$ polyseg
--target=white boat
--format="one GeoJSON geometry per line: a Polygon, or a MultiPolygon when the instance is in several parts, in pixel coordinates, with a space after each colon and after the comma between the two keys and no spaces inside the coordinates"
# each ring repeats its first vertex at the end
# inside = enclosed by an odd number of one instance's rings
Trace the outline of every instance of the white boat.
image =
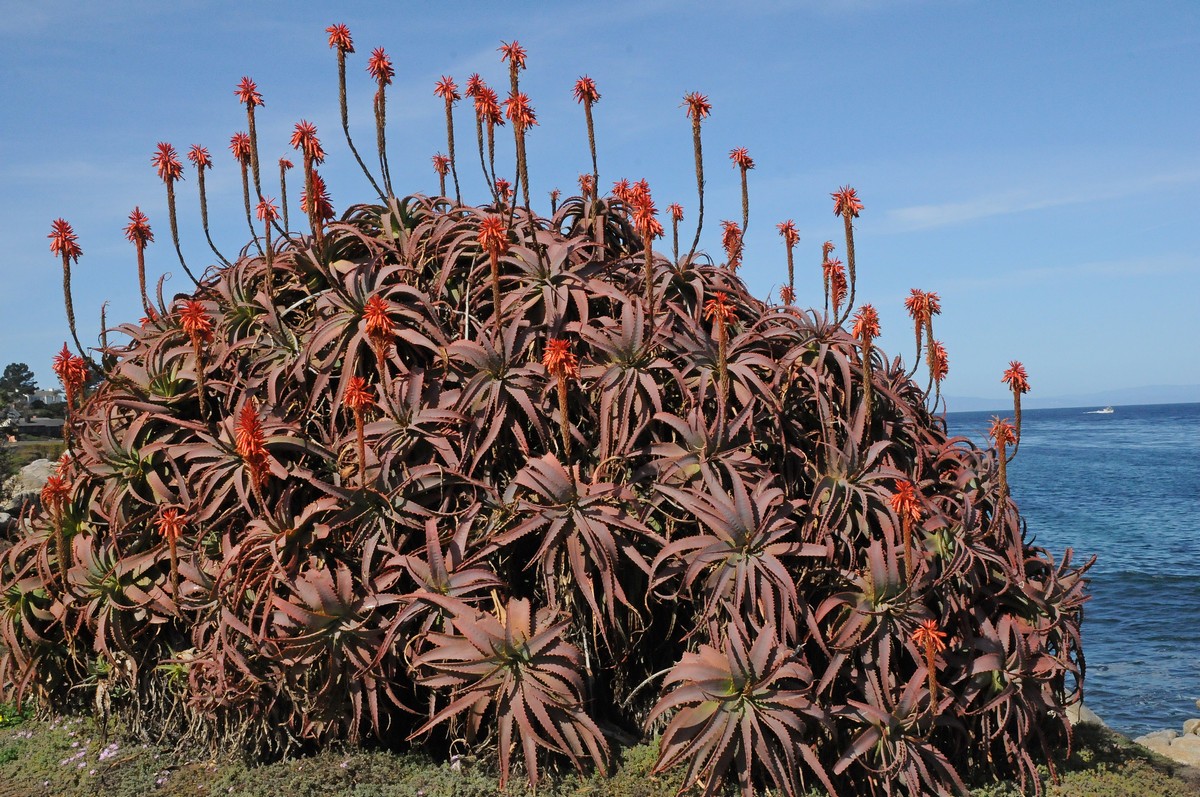
{"type": "Polygon", "coordinates": [[[1084,414],[1113,414],[1114,410],[1112,406],[1108,406],[1101,409],[1093,411],[1090,411],[1084,414]]]}

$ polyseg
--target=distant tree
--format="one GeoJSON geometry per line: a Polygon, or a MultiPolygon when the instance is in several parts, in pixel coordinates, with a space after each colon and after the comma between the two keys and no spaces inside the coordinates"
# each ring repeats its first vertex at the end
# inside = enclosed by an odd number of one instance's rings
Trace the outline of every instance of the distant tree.
{"type": "Polygon", "coordinates": [[[0,406],[6,406],[13,404],[23,403],[36,391],[36,381],[33,373],[25,363],[11,363],[5,367],[3,374],[0,378],[0,406]]]}

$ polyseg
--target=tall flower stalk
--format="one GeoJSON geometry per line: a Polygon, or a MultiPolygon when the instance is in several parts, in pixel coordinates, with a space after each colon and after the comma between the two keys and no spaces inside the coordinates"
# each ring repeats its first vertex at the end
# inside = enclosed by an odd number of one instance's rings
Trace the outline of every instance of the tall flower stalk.
{"type": "Polygon", "coordinates": [[[364,414],[376,405],[365,378],[358,376],[352,376],[349,381],[344,396],[344,404],[352,413],[355,423],[357,450],[358,480],[360,487],[365,487],[365,453],[364,414]]]}
{"type": "Polygon", "coordinates": [[[481,248],[489,256],[493,301],[493,316],[497,336],[502,326],[502,312],[499,265],[499,258],[509,251],[508,228],[503,218],[497,215],[488,215],[479,222],[478,241],[481,248]]]}
{"type": "Polygon", "coordinates": [[[136,206],[129,216],[129,223],[124,229],[125,236],[135,247],[137,258],[138,279],[140,295],[144,311],[149,311],[150,305],[146,289],[145,264],[144,250],[147,244],[155,240],[147,217],[141,212],[139,207],[136,206]]]}
{"type": "Polygon", "coordinates": [[[830,276],[831,274],[829,265],[830,261],[830,255],[834,248],[833,242],[826,240],[822,246],[822,269],[824,292],[824,312],[828,317],[830,309],[830,295],[831,291],[830,276]]]}
{"type": "Polygon", "coordinates": [[[712,107],[706,96],[698,92],[693,92],[683,96],[684,103],[687,107],[687,114],[692,122],[692,127],[695,167],[698,195],[698,212],[697,225],[693,241],[686,260],[691,263],[697,248],[703,224],[704,212],[704,184],[703,159],[701,137],[701,121],[711,114],[712,107]]]}
{"type": "Polygon", "coordinates": [[[826,259],[823,264],[823,270],[832,308],[832,317],[836,319],[840,316],[842,303],[847,298],[848,286],[844,267],[840,259],[826,259]]]}
{"type": "Polygon", "coordinates": [[[278,208],[275,204],[273,198],[267,197],[261,197],[256,209],[256,218],[263,223],[264,230],[263,235],[267,269],[267,284],[268,292],[272,291],[273,281],[273,246],[271,238],[271,228],[279,216],[278,208]]]}
{"type": "Polygon", "coordinates": [[[262,194],[255,118],[255,108],[265,105],[261,94],[257,89],[255,82],[244,75],[234,92],[240,102],[246,106],[248,123],[249,139],[249,158],[255,192],[256,196],[262,194]]]}
{"type": "MultiPolygon", "coordinates": [[[[494,199],[498,201],[494,188],[496,180],[495,169],[495,128],[506,124],[501,106],[495,91],[479,80],[473,96],[476,116],[477,136],[479,142],[481,167],[485,181],[494,199]],[[487,157],[484,161],[483,131],[485,124],[487,133],[487,157]]],[[[467,92],[471,92],[471,84],[469,80],[467,92]]]]}
{"type": "Polygon", "coordinates": [[[205,178],[205,171],[212,168],[212,159],[207,149],[199,145],[191,145],[186,158],[196,167],[202,225],[206,240],[210,248],[220,261],[226,266],[230,265],[229,261],[219,252],[212,240],[209,228],[205,178]]]}
{"type": "Polygon", "coordinates": [[[155,524],[159,536],[167,542],[170,564],[171,598],[178,604],[179,598],[178,542],[182,535],[183,529],[187,522],[186,516],[177,508],[161,508],[155,524]]]}
{"type": "Polygon", "coordinates": [[[834,200],[834,214],[843,217],[846,242],[846,261],[849,273],[849,299],[846,310],[848,314],[854,304],[856,280],[855,255],[853,232],[853,219],[858,217],[864,206],[858,197],[855,188],[844,186],[830,195],[834,200]]]}
{"type": "Polygon", "coordinates": [[[727,259],[727,266],[730,272],[736,273],[741,264],[744,242],[742,231],[735,222],[728,220],[721,221],[722,229],[722,245],[725,250],[727,259]]]}
{"type": "Polygon", "coordinates": [[[718,377],[718,384],[723,397],[726,396],[728,385],[727,356],[728,328],[735,318],[735,310],[726,293],[718,291],[713,298],[706,302],[704,308],[704,318],[713,324],[718,347],[717,367],[718,377]]]}
{"type": "Polygon", "coordinates": [[[156,153],[152,156],[151,163],[166,186],[168,205],[169,219],[173,243],[180,263],[185,272],[195,285],[199,285],[198,281],[186,264],[183,257],[179,241],[174,186],[175,181],[183,179],[182,165],[178,159],[175,148],[171,144],[164,142],[159,142],[156,147],[156,153]]]}
{"type": "Polygon", "coordinates": [[[644,181],[640,181],[629,197],[632,208],[634,225],[642,239],[644,251],[644,268],[645,298],[647,310],[647,323],[650,330],[654,330],[655,303],[653,256],[653,239],[661,237],[664,233],[663,225],[657,220],[657,211],[648,186],[644,181]]]}
{"type": "Polygon", "coordinates": [[[927,671],[928,685],[931,698],[931,711],[938,714],[938,685],[936,675],[936,658],[937,654],[946,650],[946,633],[939,630],[935,620],[926,620],[912,634],[911,641],[923,652],[927,671]]]}
{"type": "Polygon", "coordinates": [[[678,230],[679,222],[683,220],[683,209],[681,205],[677,203],[671,203],[667,209],[671,215],[672,235],[672,244],[673,262],[678,263],[679,257],[679,241],[678,230]]]}
{"type": "Polygon", "coordinates": [[[788,277],[786,295],[781,289],[781,295],[784,299],[785,304],[790,306],[795,301],[794,274],[794,247],[800,241],[800,236],[793,220],[789,219],[776,225],[777,229],[785,243],[787,260],[787,273],[788,277]]]}
{"type": "Polygon", "coordinates": [[[891,506],[901,523],[902,539],[906,581],[911,581],[913,568],[913,526],[922,521],[923,511],[917,493],[911,481],[903,480],[897,482],[895,492],[890,501],[891,506]]]}
{"type": "Polygon", "coordinates": [[[378,373],[385,376],[388,372],[385,366],[385,362],[392,343],[395,337],[395,325],[390,317],[388,304],[380,295],[376,294],[370,297],[365,304],[363,310],[364,330],[376,356],[376,364],[378,373]]]}
{"type": "Polygon", "coordinates": [[[251,489],[261,507],[265,506],[262,490],[269,475],[269,460],[265,445],[265,435],[255,399],[251,396],[247,398],[241,409],[235,429],[235,447],[248,472],[251,489]]]}
{"type": "Polygon", "coordinates": [[[80,356],[86,360],[87,357],[77,335],[71,288],[71,263],[77,262],[83,251],[78,243],[77,237],[71,225],[61,217],[52,222],[52,229],[49,235],[51,253],[62,257],[64,304],[70,332],[75,343],[80,356]]]}
{"type": "Polygon", "coordinates": [[[913,366],[909,373],[910,378],[914,374],[921,358],[922,346],[922,333],[929,340],[933,339],[932,317],[941,313],[940,299],[936,292],[924,292],[917,289],[910,289],[910,295],[905,301],[905,306],[914,323],[914,331],[916,343],[916,355],[913,366]]]}
{"type": "Polygon", "coordinates": [[[383,185],[388,198],[394,196],[390,178],[386,149],[386,86],[391,84],[395,73],[391,60],[383,48],[374,48],[368,61],[367,72],[377,81],[377,88],[373,101],[377,138],[377,146],[383,185]]]}
{"type": "Polygon", "coordinates": [[[231,138],[229,148],[233,156],[240,166],[242,183],[245,216],[251,236],[261,255],[262,247],[258,243],[258,239],[252,218],[249,174],[249,168],[252,162],[252,150],[250,137],[245,132],[237,132],[231,138]]]}
{"type": "Polygon", "coordinates": [[[313,236],[319,238],[320,227],[312,209],[313,204],[310,200],[314,193],[315,166],[324,162],[325,154],[318,138],[315,126],[306,120],[302,120],[295,125],[290,142],[291,146],[302,153],[305,188],[302,198],[302,209],[307,213],[313,236]]]}
{"type": "Polygon", "coordinates": [[[41,505],[50,517],[53,529],[58,575],[65,590],[67,583],[67,576],[69,569],[69,558],[63,526],[63,510],[70,496],[71,486],[64,476],[52,473],[47,479],[40,492],[41,505]]]}
{"type": "MultiPolygon", "coordinates": [[[[346,87],[346,55],[355,52],[351,34],[347,26],[339,23],[330,26],[324,31],[329,35],[328,42],[331,49],[336,49],[338,60],[339,101],[342,128],[348,145],[358,165],[381,200],[386,197],[362,159],[354,144],[348,128],[348,111],[346,87]]],[[[285,209],[285,228],[286,226],[286,213],[285,209]]],[[[287,200],[282,200],[285,206],[287,200]]]]}
{"type": "Polygon", "coordinates": [[[743,216],[742,228],[743,234],[748,228],[749,205],[747,172],[755,167],[754,161],[749,155],[747,148],[739,147],[730,151],[729,156],[733,165],[740,170],[741,193],[743,216]]]}
{"type": "Polygon", "coordinates": [[[873,340],[880,335],[879,319],[877,311],[869,304],[864,304],[856,314],[852,333],[860,341],[863,375],[863,383],[866,424],[869,428],[872,415],[872,348],[873,340]]]}
{"type": "Polygon", "coordinates": [[[578,361],[571,349],[570,342],[563,339],[552,338],[548,342],[543,355],[542,363],[548,374],[556,379],[560,419],[560,429],[564,452],[564,461],[569,463],[571,458],[571,446],[570,423],[568,409],[568,388],[571,381],[578,380],[580,375],[578,361]]]}
{"type": "Polygon", "coordinates": [[[88,372],[87,362],[83,357],[72,355],[65,341],[62,350],[52,359],[52,369],[58,377],[64,388],[66,408],[65,419],[63,430],[65,444],[70,448],[70,436],[75,405],[82,395],[86,383],[88,372]]]}
{"type": "Polygon", "coordinates": [[[1002,381],[1008,384],[1013,395],[1015,427],[1012,453],[1009,458],[1015,457],[1020,444],[1022,423],[1021,395],[1028,392],[1030,388],[1026,370],[1022,363],[1014,360],[1010,362],[1009,367],[1004,373],[1002,381]]]}
{"type": "Polygon", "coordinates": [[[530,203],[529,180],[526,153],[526,133],[529,128],[537,124],[535,113],[530,103],[528,96],[523,93],[512,94],[505,102],[505,116],[512,122],[516,144],[516,153],[518,173],[517,180],[521,185],[523,199],[526,210],[529,210],[530,203]]]}
{"type": "Polygon", "coordinates": [[[196,376],[197,398],[202,414],[207,417],[207,405],[205,401],[203,346],[213,341],[215,328],[212,318],[201,301],[187,300],[179,310],[180,323],[192,346],[196,376]]]}
{"type": "Polygon", "coordinates": [[[598,166],[592,107],[601,97],[594,80],[585,74],[576,81],[573,91],[574,96],[577,102],[583,105],[584,109],[590,154],[593,168],[593,178],[594,184],[599,184],[598,175],[598,166]]]}
{"type": "Polygon", "coordinates": [[[928,346],[930,377],[930,383],[925,393],[929,393],[931,389],[936,387],[934,407],[940,398],[940,385],[948,374],[948,358],[942,342],[930,339],[928,346]]]}
{"type": "Polygon", "coordinates": [[[283,229],[285,234],[290,233],[290,229],[287,198],[287,192],[286,173],[295,166],[292,161],[281,157],[279,160],[280,174],[280,187],[281,191],[280,204],[283,222],[283,229]]]}
{"type": "Polygon", "coordinates": [[[992,528],[999,534],[1000,525],[1005,514],[1008,493],[1007,472],[1007,445],[1015,443],[1016,435],[1014,427],[1008,420],[993,416],[993,421],[989,431],[989,437],[993,440],[997,453],[998,479],[998,489],[993,516],[992,528]]]}
{"type": "MultiPolygon", "coordinates": [[[[455,187],[456,202],[461,205],[462,201],[456,167],[455,143],[452,111],[454,103],[461,99],[457,86],[451,76],[442,76],[435,86],[435,95],[443,98],[445,105],[445,110],[450,173],[455,187]]],[[[446,196],[444,187],[441,195],[446,196]]]]}
{"type": "Polygon", "coordinates": [[[446,176],[450,172],[451,164],[451,159],[447,156],[440,153],[435,153],[431,159],[434,169],[438,176],[439,180],[439,196],[446,197],[446,176]]]}

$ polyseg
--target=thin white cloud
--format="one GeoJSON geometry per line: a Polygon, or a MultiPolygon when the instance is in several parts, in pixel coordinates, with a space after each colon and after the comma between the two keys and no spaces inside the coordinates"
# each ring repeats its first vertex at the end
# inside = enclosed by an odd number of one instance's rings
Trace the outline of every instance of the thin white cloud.
{"type": "Polygon", "coordinates": [[[1200,182],[1200,170],[1190,169],[1182,171],[1160,174],[1143,178],[1134,178],[1121,182],[1106,182],[1088,189],[1065,193],[1046,190],[1015,190],[980,196],[957,202],[913,206],[888,210],[885,221],[887,232],[913,232],[960,224],[1000,216],[1074,205],[1113,200],[1145,193],[1167,187],[1187,185],[1200,182]]]}

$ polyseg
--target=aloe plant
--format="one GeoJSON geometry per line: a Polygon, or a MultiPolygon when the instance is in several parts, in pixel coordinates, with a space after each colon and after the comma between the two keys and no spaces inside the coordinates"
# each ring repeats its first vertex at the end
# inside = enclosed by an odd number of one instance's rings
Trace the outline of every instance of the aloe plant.
{"type": "MultiPolygon", "coordinates": [[[[147,733],[269,756],[333,743],[406,737],[441,754],[461,745],[496,762],[505,782],[519,769],[534,783],[547,765],[607,766],[613,739],[661,733],[659,771],[680,765],[712,794],[727,780],[797,795],[813,784],[839,794],[959,793],[967,771],[1038,780],[1030,749],[1066,738],[1064,706],[1080,698],[1084,665],[1080,629],[1087,563],[1057,562],[1029,541],[1004,469],[1015,431],[987,450],[950,436],[933,409],[946,366],[943,346],[929,335],[930,386],[915,384],[907,365],[877,349],[875,308],[861,307],[856,331],[845,328],[856,281],[823,249],[826,307],[808,311],[755,299],[736,272],[743,230],[731,221],[728,266],[652,246],[661,232],[646,183],[623,181],[601,198],[592,161],[580,189],[545,216],[515,199],[484,159],[483,123],[500,124],[498,105],[472,77],[486,190],[480,204],[392,194],[385,152],[380,152],[382,200],[335,209],[316,168],[326,157],[311,123],[297,123],[290,143],[302,153],[308,230],[273,237],[274,206],[260,196],[263,248],[208,270],[191,295],[149,301],[144,322],[119,325],[100,350],[106,378],[88,388],[86,364],[65,347],[56,370],[70,387],[69,457],[12,547],[0,553],[0,691],[66,709],[101,665],[114,709],[147,733]]],[[[529,186],[524,135],[534,118],[516,80],[526,54],[515,42],[506,45],[522,189],[529,186]]],[[[391,62],[379,48],[370,63],[381,143],[391,62]]],[[[710,107],[699,93],[688,96],[700,202],[704,200],[699,128],[710,107]]],[[[54,254],[73,263],[79,245],[66,222],[55,225],[54,254]]],[[[177,171],[166,148],[159,164],[170,193],[177,171]]],[[[787,222],[779,226],[789,257],[799,238],[787,222]]],[[[340,70],[350,33],[335,26],[340,70]]],[[[673,238],[683,210],[671,206],[673,238]]],[[[854,202],[840,213],[849,232],[854,202]]]]}

